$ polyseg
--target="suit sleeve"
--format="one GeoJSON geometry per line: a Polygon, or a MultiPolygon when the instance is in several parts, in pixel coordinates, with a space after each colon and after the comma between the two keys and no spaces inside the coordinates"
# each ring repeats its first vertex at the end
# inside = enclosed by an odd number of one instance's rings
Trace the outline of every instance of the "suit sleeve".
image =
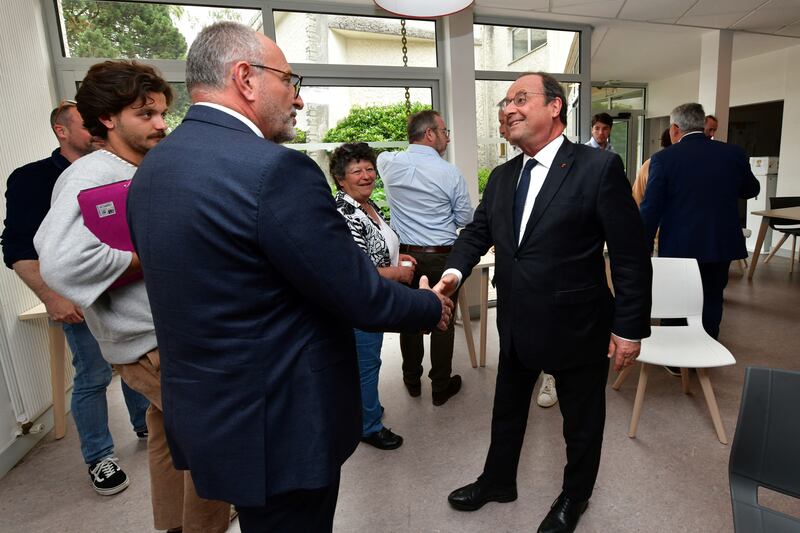
{"type": "Polygon", "coordinates": [[[429,291],[411,289],[399,283],[382,278],[368,257],[356,244],[344,219],[338,212],[323,174],[311,159],[292,150],[281,150],[275,159],[265,163],[264,179],[259,199],[258,228],[258,243],[276,268],[302,295],[319,307],[321,312],[330,313],[360,329],[376,331],[416,331],[433,329],[441,318],[441,306],[437,297],[429,291]]]}
{"type": "Polygon", "coordinates": [[[652,268],[642,221],[637,211],[621,161],[618,157],[613,157],[606,165],[605,171],[602,175],[597,198],[597,212],[603,228],[608,248],[612,280],[615,293],[614,314],[611,331],[618,336],[628,339],[641,339],[650,336],[650,323],[652,268]]]}
{"type": "Polygon", "coordinates": [[[493,237],[491,231],[491,207],[496,192],[500,173],[497,167],[491,174],[485,190],[483,198],[475,210],[471,222],[461,231],[447,260],[445,269],[456,268],[462,275],[462,285],[474,267],[493,244],[493,237]]]}
{"type": "Polygon", "coordinates": [[[655,240],[655,236],[662,218],[667,192],[667,177],[662,163],[657,153],[651,159],[648,174],[648,179],[640,209],[641,218],[644,224],[645,233],[650,251],[652,252],[652,247],[655,240]]]}

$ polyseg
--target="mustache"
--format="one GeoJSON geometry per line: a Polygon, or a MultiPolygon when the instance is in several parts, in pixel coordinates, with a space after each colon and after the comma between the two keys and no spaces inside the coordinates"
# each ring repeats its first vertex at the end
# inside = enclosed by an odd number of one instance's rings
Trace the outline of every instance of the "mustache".
{"type": "Polygon", "coordinates": [[[148,139],[162,139],[166,137],[166,132],[159,132],[155,134],[153,134],[148,136],[148,139]]]}

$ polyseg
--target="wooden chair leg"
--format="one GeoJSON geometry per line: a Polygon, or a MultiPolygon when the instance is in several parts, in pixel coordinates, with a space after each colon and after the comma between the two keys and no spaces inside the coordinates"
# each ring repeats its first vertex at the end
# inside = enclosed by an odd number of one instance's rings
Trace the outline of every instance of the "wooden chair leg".
{"type": "Polygon", "coordinates": [[[728,444],[727,437],[722,423],[720,414],[708,373],[708,370],[704,368],[698,368],[697,371],[699,380],[704,393],[705,397],[711,416],[713,424],[719,440],[722,444],[728,444]]]}
{"type": "Polygon", "coordinates": [[[467,344],[468,352],[472,368],[477,368],[476,354],[471,320],[469,314],[469,303],[466,297],[465,291],[463,291],[459,298],[458,303],[463,327],[467,344]]]}
{"type": "Polygon", "coordinates": [[[690,368],[681,368],[681,377],[683,393],[688,395],[690,392],[690,368]]]}
{"type": "Polygon", "coordinates": [[[796,236],[792,234],[792,243],[790,259],[790,273],[793,273],[794,267],[794,258],[796,242],[796,236]]]}
{"type": "Polygon", "coordinates": [[[613,384],[612,387],[613,390],[619,390],[621,386],[627,378],[634,367],[632,366],[628,366],[621,371],[616,379],[613,384]]]}
{"type": "Polygon", "coordinates": [[[644,363],[640,363],[641,367],[637,389],[628,436],[631,438],[635,438],[639,419],[641,413],[648,377],[648,365],[644,363]]]}
{"type": "Polygon", "coordinates": [[[769,253],[767,257],[764,261],[765,264],[771,260],[771,259],[776,253],[788,238],[789,234],[783,234],[783,235],[780,241],[773,248],[769,253]]]}

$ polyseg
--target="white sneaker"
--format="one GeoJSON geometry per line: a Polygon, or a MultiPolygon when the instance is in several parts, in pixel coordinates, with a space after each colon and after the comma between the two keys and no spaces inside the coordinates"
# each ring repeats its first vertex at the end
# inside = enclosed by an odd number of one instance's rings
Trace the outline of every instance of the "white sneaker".
{"type": "Polygon", "coordinates": [[[544,408],[551,407],[556,404],[558,400],[556,392],[555,381],[554,377],[550,374],[542,373],[542,381],[537,398],[537,403],[539,406],[544,408]]]}

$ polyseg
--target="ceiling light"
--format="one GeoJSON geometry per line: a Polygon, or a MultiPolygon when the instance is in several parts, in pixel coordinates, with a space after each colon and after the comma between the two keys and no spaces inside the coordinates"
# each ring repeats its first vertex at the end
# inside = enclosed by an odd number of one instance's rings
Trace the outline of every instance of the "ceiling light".
{"type": "Polygon", "coordinates": [[[387,11],[394,14],[409,18],[430,18],[448,16],[460,11],[470,6],[474,0],[374,0],[375,4],[387,11]]]}

